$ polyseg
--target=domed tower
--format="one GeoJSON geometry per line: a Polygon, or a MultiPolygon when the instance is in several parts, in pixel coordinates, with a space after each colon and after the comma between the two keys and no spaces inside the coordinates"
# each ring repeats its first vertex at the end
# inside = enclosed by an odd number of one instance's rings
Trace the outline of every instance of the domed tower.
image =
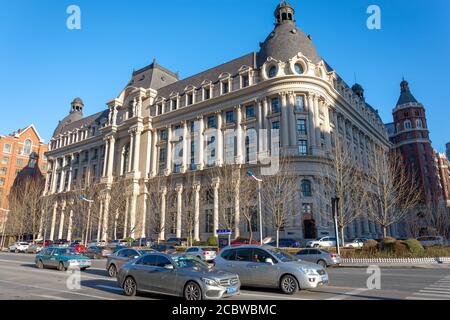
{"type": "Polygon", "coordinates": [[[70,113],[76,112],[80,112],[82,116],[83,107],[84,109],[84,104],[81,98],[77,97],[71,103],[71,109],[70,113]]]}
{"type": "Polygon", "coordinates": [[[53,134],[53,137],[55,137],[61,133],[62,133],[65,126],[71,123],[82,119],[83,117],[83,112],[84,104],[81,98],[77,97],[71,103],[71,107],[68,115],[62,120],[59,123],[53,134]]]}
{"type": "Polygon", "coordinates": [[[314,63],[318,63],[322,60],[318,54],[316,49],[309,36],[306,36],[296,25],[294,8],[286,2],[281,2],[276,8],[274,13],[275,19],[275,28],[269,35],[264,42],[260,44],[260,50],[258,54],[258,66],[262,66],[266,61],[268,57],[272,57],[274,59],[286,62],[300,52],[314,63]]]}
{"type": "Polygon", "coordinates": [[[358,97],[364,101],[365,100],[364,95],[364,90],[362,86],[360,84],[356,83],[352,86],[352,90],[358,97]]]}
{"type": "Polygon", "coordinates": [[[440,195],[438,186],[437,173],[434,164],[433,151],[429,137],[429,133],[424,106],[418,102],[411,92],[407,80],[403,80],[400,84],[400,96],[396,106],[393,111],[394,125],[394,135],[390,138],[395,147],[402,155],[406,166],[415,176],[423,194],[423,200],[427,202],[439,199],[440,195]]]}

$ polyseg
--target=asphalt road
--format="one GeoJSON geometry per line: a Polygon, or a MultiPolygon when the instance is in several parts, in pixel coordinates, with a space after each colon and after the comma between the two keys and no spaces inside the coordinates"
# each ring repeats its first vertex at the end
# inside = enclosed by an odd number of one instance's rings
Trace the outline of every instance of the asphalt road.
{"type": "MultiPolygon", "coordinates": [[[[328,286],[312,291],[301,291],[292,297],[281,294],[276,290],[243,288],[240,296],[230,299],[247,300],[348,300],[356,299],[373,300],[387,299],[450,300],[450,265],[445,265],[422,268],[381,268],[381,274],[380,289],[368,289],[366,284],[369,276],[365,268],[328,268],[330,282],[328,286]]],[[[69,281],[75,277],[69,272],[62,272],[51,269],[37,269],[34,264],[34,255],[28,254],[0,253],[0,299],[18,300],[22,299],[33,300],[112,300],[165,299],[169,297],[144,293],[132,298],[124,296],[121,289],[117,287],[116,280],[107,277],[105,267],[105,260],[94,260],[92,268],[81,273],[81,279],[77,288],[77,281],[69,281]]]]}

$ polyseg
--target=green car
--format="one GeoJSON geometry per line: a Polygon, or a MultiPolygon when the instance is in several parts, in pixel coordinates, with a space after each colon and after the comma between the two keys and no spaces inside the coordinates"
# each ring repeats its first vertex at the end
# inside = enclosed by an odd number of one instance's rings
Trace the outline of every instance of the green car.
{"type": "Polygon", "coordinates": [[[91,266],[91,260],[88,258],[78,253],[72,248],[46,247],[39,252],[36,256],[35,261],[37,267],[41,269],[45,267],[52,267],[56,268],[61,271],[64,271],[68,269],[77,269],[84,270],[91,266]]]}

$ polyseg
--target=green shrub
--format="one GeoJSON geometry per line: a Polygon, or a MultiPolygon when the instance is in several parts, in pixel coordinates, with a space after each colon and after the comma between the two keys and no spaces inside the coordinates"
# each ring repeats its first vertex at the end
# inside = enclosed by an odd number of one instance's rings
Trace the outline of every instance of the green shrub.
{"type": "Polygon", "coordinates": [[[213,237],[209,237],[207,241],[207,245],[210,246],[217,246],[218,244],[218,242],[217,237],[211,236],[213,237]]]}
{"type": "Polygon", "coordinates": [[[420,242],[418,240],[414,239],[409,239],[405,241],[405,243],[407,246],[410,252],[415,255],[418,254],[420,254],[424,252],[424,248],[420,242]]]}

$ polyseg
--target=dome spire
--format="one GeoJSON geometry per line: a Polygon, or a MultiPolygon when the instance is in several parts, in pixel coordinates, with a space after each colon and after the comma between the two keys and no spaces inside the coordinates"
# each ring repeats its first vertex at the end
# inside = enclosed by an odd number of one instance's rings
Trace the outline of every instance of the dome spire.
{"type": "Polygon", "coordinates": [[[399,99],[397,103],[397,106],[409,103],[418,103],[416,99],[413,95],[410,90],[408,81],[406,81],[403,77],[403,79],[400,84],[401,91],[399,99]]]}
{"type": "Polygon", "coordinates": [[[294,8],[287,2],[283,0],[276,8],[274,13],[276,21],[276,25],[277,25],[288,22],[295,22],[294,16],[295,12],[294,8]]]}

